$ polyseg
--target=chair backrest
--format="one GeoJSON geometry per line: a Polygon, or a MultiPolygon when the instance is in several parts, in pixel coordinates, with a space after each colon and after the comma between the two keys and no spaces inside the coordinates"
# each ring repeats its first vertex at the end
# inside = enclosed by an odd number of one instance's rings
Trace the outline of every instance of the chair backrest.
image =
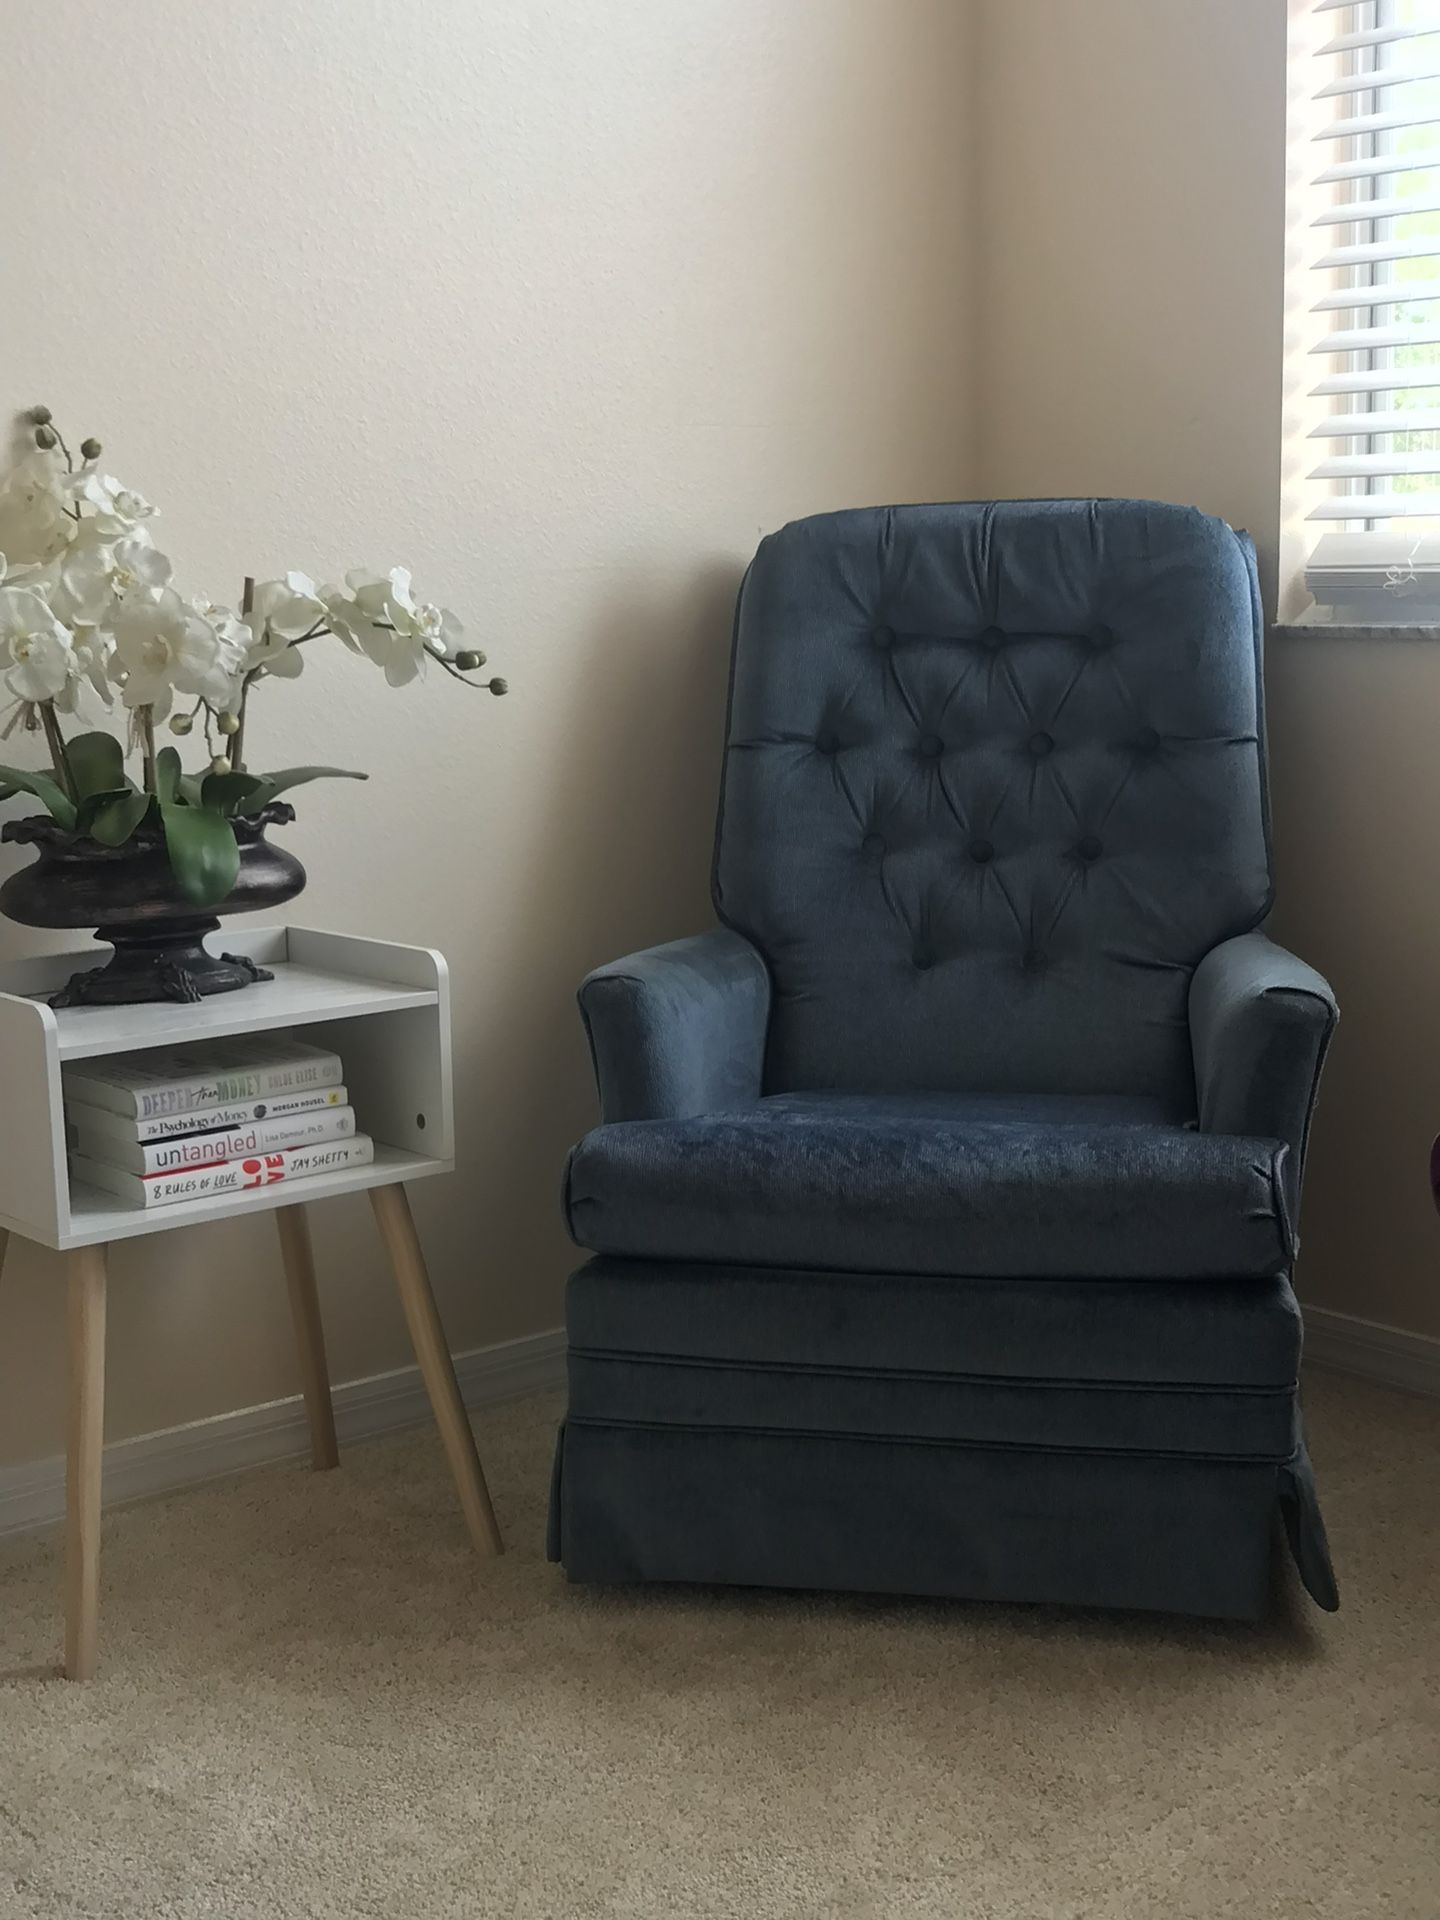
{"type": "Polygon", "coordinates": [[[795,522],[763,541],[742,585],[737,614],[713,894],[720,917],[758,945],[774,977],[765,1089],[1129,1092],[1194,1099],[1186,1003],[1191,972],[1212,945],[1261,921],[1272,898],[1260,669],[1262,626],[1253,548],[1247,537],[1194,509],[1148,502],[1063,500],[912,506],[839,512],[795,522]]]}

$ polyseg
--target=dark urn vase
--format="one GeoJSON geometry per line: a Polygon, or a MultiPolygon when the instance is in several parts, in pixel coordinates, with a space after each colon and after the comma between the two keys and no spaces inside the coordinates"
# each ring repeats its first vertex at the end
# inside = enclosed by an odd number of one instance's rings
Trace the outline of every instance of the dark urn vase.
{"type": "Polygon", "coordinates": [[[232,821],[240,851],[240,869],[233,891],[211,909],[198,908],[177,887],[159,828],[142,825],[125,845],[113,849],[63,829],[47,815],[5,822],[0,840],[37,847],[38,859],[0,884],[0,912],[24,925],[46,928],[88,928],[115,949],[110,963],[77,973],[50,1001],[51,1006],[116,1005],[160,1001],[192,1002],[274,977],[244,956],[208,954],[203,938],[219,929],[219,915],[276,907],[296,896],[306,884],[306,872],[297,858],[266,840],[266,827],[294,821],[294,807],[275,801],[254,816],[232,821]]]}

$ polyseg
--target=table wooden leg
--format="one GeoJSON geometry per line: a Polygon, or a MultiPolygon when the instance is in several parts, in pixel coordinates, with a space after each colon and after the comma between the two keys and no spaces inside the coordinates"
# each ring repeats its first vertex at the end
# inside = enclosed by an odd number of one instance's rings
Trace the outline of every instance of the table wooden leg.
{"type": "Polygon", "coordinates": [[[404,1186],[396,1184],[371,1189],[370,1197],[376,1220],[390,1259],[414,1347],[473,1542],[483,1552],[499,1554],[504,1549],[469,1420],[462,1401],[404,1186]]]}
{"type": "Polygon", "coordinates": [[[66,1629],[65,1674],[70,1680],[87,1681],[94,1676],[97,1662],[103,1425],[106,1276],[106,1248],[96,1245],[67,1255],[68,1281],[69,1409],[67,1447],[67,1502],[65,1599],[66,1629]]]}
{"type": "Polygon", "coordinates": [[[303,1204],[277,1209],[275,1216],[293,1315],[311,1443],[312,1465],[316,1471],[338,1467],[338,1448],[308,1218],[303,1204]]]}

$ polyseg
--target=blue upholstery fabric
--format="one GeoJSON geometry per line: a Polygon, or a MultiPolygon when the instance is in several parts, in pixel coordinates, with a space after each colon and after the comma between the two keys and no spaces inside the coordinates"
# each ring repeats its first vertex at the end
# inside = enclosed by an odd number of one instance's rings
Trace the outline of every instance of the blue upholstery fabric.
{"type": "Polygon", "coordinates": [[[737,934],[718,929],[635,955],[591,972],[580,988],[580,1007],[590,1039],[604,1122],[692,1116],[755,1100],[760,1091],[770,994],[768,973],[757,951],[737,934]]]}
{"type": "Polygon", "coordinates": [[[686,1119],[601,1125],[578,1143],[566,1182],[570,1229],[579,1244],[599,1252],[647,1257],[899,1273],[1031,1277],[1203,1279],[1268,1276],[1289,1266],[1294,1246],[1280,1176],[1288,1149],[1274,1140],[1199,1132],[1155,1121],[1153,1101],[1094,1103],[1052,1099],[1035,1119],[1013,1097],[1001,1109],[1014,1117],[991,1119],[984,1097],[812,1095],[765,1098],[747,1108],[686,1119]]]}
{"type": "Polygon", "coordinates": [[[1283,1274],[1261,1281],[1159,1284],[1143,1281],[1002,1280],[794,1270],[597,1257],[570,1278],[565,1317],[572,1350],[590,1355],[645,1356],[797,1373],[808,1367],[824,1371],[1029,1381],[1294,1390],[1302,1345],[1299,1306],[1283,1274]]]}
{"type": "MultiPolygon", "coordinates": [[[[1259,1618],[1268,1605],[1277,1504],[1299,1516],[1308,1473],[1303,1453],[1289,1466],[1138,1454],[980,1447],[852,1436],[779,1435],[733,1428],[615,1425],[578,1421],[563,1428],[556,1460],[549,1549],[572,1580],[591,1582],[675,1581],[936,1595],[1259,1618]]],[[[1323,1604],[1334,1602],[1322,1534],[1309,1507],[1297,1521],[1306,1556],[1317,1555],[1312,1595],[1323,1604]]]]}
{"type": "Polygon", "coordinates": [[[1252,1618],[1265,1608],[1277,1510],[1308,1590],[1326,1608],[1338,1603],[1297,1405],[1300,1320],[1289,1281],[1309,1120],[1335,1007],[1324,981],[1257,931],[1271,902],[1258,587],[1249,540],[1195,510],[1135,501],[1045,501],[863,510],[800,521],[763,542],[739,596],[713,885],[721,929],[601,968],[581,989],[603,1118],[572,1154],[566,1196],[572,1233],[600,1256],[574,1275],[567,1301],[572,1405],[556,1451],[549,1549],[575,1580],[696,1580],[1159,1608],[1252,1618]]]}
{"type": "Polygon", "coordinates": [[[1250,543],[1194,509],[1125,501],[1051,501],[850,511],[793,523],[761,544],[740,595],[715,883],[719,914],[767,957],[774,983],[765,1090],[1124,1092],[1192,1099],[1187,998],[1192,970],[1214,945],[1259,923],[1272,896],[1260,748],[1259,616],[1250,543]]]}
{"type": "Polygon", "coordinates": [[[1333,993],[1319,974],[1257,932],[1223,942],[1202,961],[1192,980],[1189,1009],[1201,1127],[1217,1133],[1264,1134],[1286,1141],[1290,1150],[1284,1173],[1290,1215],[1298,1217],[1300,1177],[1321,1067],[1338,1017],[1333,993]]]}
{"type": "Polygon", "coordinates": [[[572,1347],[569,1360],[569,1420],[596,1424],[733,1427],[776,1433],[849,1435],[1100,1452],[1144,1452],[1285,1463],[1296,1445],[1294,1388],[1191,1388],[1123,1383],[1046,1382],[868,1370],[793,1369],[587,1352],[572,1347]]]}

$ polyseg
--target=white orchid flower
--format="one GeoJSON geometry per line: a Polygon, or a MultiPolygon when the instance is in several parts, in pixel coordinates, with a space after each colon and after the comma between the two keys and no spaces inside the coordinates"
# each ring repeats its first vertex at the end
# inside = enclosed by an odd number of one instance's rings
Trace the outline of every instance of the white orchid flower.
{"type": "MultiPolygon", "coordinates": [[[[381,575],[362,569],[351,570],[345,577],[350,594],[347,613],[341,614],[347,630],[341,635],[384,670],[390,684],[405,684],[419,669],[408,640],[398,641],[391,612],[396,606],[413,607],[409,569],[396,567],[381,575]]],[[[337,609],[333,603],[329,607],[333,626],[337,609]]]]}
{"type": "Polygon", "coordinates": [[[351,595],[342,587],[330,583],[320,590],[320,598],[324,608],[326,622],[333,634],[352,652],[361,653],[366,651],[366,637],[370,629],[370,624],[351,595]]]}
{"type": "MultiPolygon", "coordinates": [[[[356,624],[352,641],[383,669],[390,685],[405,685],[422,670],[427,653],[447,654],[464,633],[456,615],[431,603],[415,600],[410,570],[396,567],[383,576],[357,571],[346,574],[354,606],[364,625],[356,624]]],[[[327,602],[333,625],[336,609],[327,602]]]]}
{"type": "Polygon", "coordinates": [[[408,640],[420,642],[424,648],[444,654],[449,651],[451,643],[464,635],[461,623],[453,613],[430,602],[418,601],[414,596],[410,573],[397,567],[390,575],[391,587],[386,600],[386,615],[398,634],[408,640]]]}
{"type": "Polygon", "coordinates": [[[290,640],[300,638],[325,617],[325,608],[312,579],[303,573],[290,571],[281,579],[262,582],[255,589],[250,620],[253,629],[268,625],[275,634],[290,640]]]}
{"type": "Polygon", "coordinates": [[[150,707],[155,719],[164,719],[176,691],[204,700],[218,711],[234,705],[241,658],[210,623],[167,586],[155,595],[130,595],[121,601],[113,620],[114,652],[110,667],[111,677],[122,686],[122,699],[128,708],[150,707]]]}
{"type": "Polygon", "coordinates": [[[156,513],[155,507],[141,495],[112,476],[104,475],[88,463],[64,480],[64,493],[73,506],[91,508],[94,526],[113,537],[120,537],[156,513]]]}
{"type": "Polygon", "coordinates": [[[173,570],[170,560],[154,546],[147,531],[141,527],[117,540],[109,540],[99,531],[96,520],[84,522],[60,563],[59,583],[63,593],[63,609],[72,625],[104,625],[117,600],[133,590],[156,591],[168,585],[173,570]]]}
{"type": "Polygon", "coordinates": [[[463,636],[464,629],[457,616],[450,610],[428,602],[413,602],[407,607],[394,607],[392,619],[398,633],[419,642],[426,650],[447,656],[463,636]]]}
{"type": "Polygon", "coordinates": [[[253,640],[249,624],[231,607],[213,601],[202,595],[194,597],[190,603],[193,610],[214,629],[222,649],[240,663],[253,640]]]}
{"type": "Polygon", "coordinates": [[[0,587],[0,663],[8,690],[19,700],[36,704],[53,699],[65,690],[74,670],[71,636],[42,597],[26,588],[0,587]]]}
{"type": "Polygon", "coordinates": [[[312,579],[292,570],[281,579],[263,582],[255,588],[250,614],[244,616],[249,629],[245,663],[246,672],[263,667],[267,672],[286,678],[296,678],[303,669],[304,657],[292,644],[327,619],[327,611],[312,579]]]}
{"type": "Polygon", "coordinates": [[[50,455],[39,453],[21,461],[0,487],[0,544],[10,558],[12,580],[17,569],[45,565],[61,553],[73,537],[76,525],[65,509],[64,472],[50,455]]]}
{"type": "Polygon", "coordinates": [[[411,590],[411,576],[408,569],[395,567],[382,575],[363,569],[350,570],[346,576],[346,583],[358,612],[364,620],[373,623],[389,619],[390,604],[394,598],[409,602],[411,590]]]}
{"type": "Polygon", "coordinates": [[[114,690],[109,677],[110,643],[107,637],[92,628],[81,628],[72,637],[72,671],[67,687],[54,697],[57,709],[71,715],[83,714],[83,695],[87,690],[94,691],[105,709],[113,706],[114,690]]]}

